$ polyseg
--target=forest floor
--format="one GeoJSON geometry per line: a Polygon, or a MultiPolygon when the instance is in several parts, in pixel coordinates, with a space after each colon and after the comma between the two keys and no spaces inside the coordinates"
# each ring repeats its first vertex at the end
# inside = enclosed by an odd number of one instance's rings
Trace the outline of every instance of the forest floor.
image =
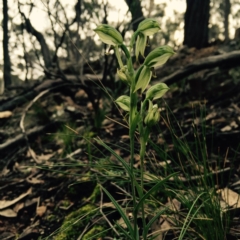
{"type": "MultiPolygon", "coordinates": [[[[114,151],[121,155],[124,159],[129,160],[129,152],[125,149],[129,142],[128,131],[121,116],[109,99],[104,94],[100,100],[100,110],[96,115],[91,103],[83,90],[75,85],[69,85],[63,90],[50,91],[34,100],[30,99],[7,112],[0,112],[0,240],[22,239],[55,239],[51,234],[63,231],[62,224],[69,214],[79,210],[84,212],[83,206],[88,206],[91,212],[91,205],[105,207],[114,212],[114,208],[98,188],[99,181],[114,195],[119,198],[119,189],[114,180],[104,181],[105,175],[101,168],[95,164],[103,161],[106,154],[93,138],[99,137],[113,147],[114,151]]],[[[218,161],[218,178],[217,189],[225,191],[229,189],[227,200],[222,194],[222,200],[238,213],[240,209],[240,205],[234,201],[240,192],[240,152],[239,148],[240,136],[240,67],[230,68],[217,68],[205,69],[195,73],[170,86],[171,90],[167,93],[162,102],[162,116],[159,125],[160,133],[152,136],[153,141],[159,146],[167,150],[169,156],[180,158],[182,162],[188,161],[174,146],[172,135],[166,123],[169,117],[173,118],[172,127],[179,139],[185,139],[190,142],[194,142],[194,126],[199,130],[201,137],[204,128],[208,161],[213,165],[218,161]],[[235,202],[230,204],[229,199],[235,202]]],[[[237,49],[227,44],[209,46],[200,50],[183,48],[161,69],[159,79],[201,58],[220,54],[237,49]]],[[[81,219],[81,227],[76,230],[78,237],[69,237],[64,239],[83,239],[84,233],[101,218],[94,214],[89,220],[81,219]]],[[[148,171],[160,174],[162,166],[167,162],[171,165],[173,161],[166,159],[158,159],[154,157],[154,161],[148,166],[148,171]]],[[[15,96],[21,94],[22,89],[13,89],[0,96],[0,105],[5,104],[15,96]]],[[[235,224],[232,228],[228,239],[240,239],[240,220],[234,215],[235,224]]],[[[119,214],[112,214],[108,218],[116,221],[120,219],[119,214]]],[[[111,154],[108,159],[114,164],[119,165],[111,154]]],[[[157,156],[156,150],[148,149],[153,155],[157,156]]],[[[92,239],[114,239],[106,236],[92,239]]],[[[114,168],[107,173],[118,174],[114,168]]],[[[135,168],[139,166],[137,155],[135,168]]],[[[113,90],[112,95],[121,94],[113,90]]],[[[165,240],[174,238],[166,235],[165,240]]],[[[196,172],[192,172],[192,177],[197,176],[196,172]]],[[[171,230],[170,225],[167,232],[171,230]]]]}

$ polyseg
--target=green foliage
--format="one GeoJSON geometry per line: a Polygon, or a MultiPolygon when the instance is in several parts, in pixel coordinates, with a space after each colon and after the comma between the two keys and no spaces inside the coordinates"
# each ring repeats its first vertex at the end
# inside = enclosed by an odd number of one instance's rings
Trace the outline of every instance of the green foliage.
{"type": "Polygon", "coordinates": [[[87,223],[91,221],[91,217],[95,215],[98,210],[97,209],[93,204],[88,204],[84,206],[75,211],[71,212],[65,219],[64,222],[59,230],[59,234],[54,237],[54,240],[69,240],[76,239],[79,237],[79,233],[84,227],[87,223]]]}
{"type": "Polygon", "coordinates": [[[240,74],[240,67],[235,67],[237,68],[233,68],[229,70],[229,74],[233,79],[234,84],[237,84],[235,85],[239,84],[240,74]]]}
{"type": "MultiPolygon", "coordinates": [[[[54,240],[68,240],[77,239],[84,228],[87,231],[82,235],[82,239],[93,239],[97,236],[99,237],[104,236],[104,228],[102,225],[98,224],[94,224],[94,226],[90,225],[87,229],[86,227],[91,221],[91,219],[99,214],[99,208],[94,204],[97,200],[98,197],[99,199],[100,191],[100,186],[96,185],[92,191],[91,195],[87,198],[86,202],[88,202],[89,203],[73,211],[68,215],[66,216],[64,221],[61,227],[58,231],[59,232],[54,238],[54,240]]],[[[84,181],[91,180],[88,176],[81,180],[84,181]]],[[[70,191],[74,191],[74,185],[70,186],[70,191]]],[[[79,194],[79,189],[76,193],[78,196],[79,194]]]]}
{"type": "Polygon", "coordinates": [[[104,228],[105,227],[96,225],[86,233],[82,239],[85,240],[95,239],[96,237],[99,238],[103,237],[105,236],[104,229],[104,228]]]}
{"type": "Polygon", "coordinates": [[[76,134],[74,134],[74,132],[70,129],[75,129],[75,123],[69,123],[67,124],[63,124],[54,135],[51,136],[51,138],[59,144],[62,148],[62,156],[64,156],[67,154],[72,152],[72,151],[75,147],[76,134]]]}
{"type": "Polygon", "coordinates": [[[84,133],[83,135],[84,141],[86,145],[87,151],[89,158],[89,162],[91,166],[92,160],[92,139],[94,136],[96,134],[89,129],[87,129],[84,133]]]}
{"type": "Polygon", "coordinates": [[[142,94],[148,86],[152,76],[153,68],[164,64],[172,54],[174,54],[173,50],[167,46],[158,47],[148,54],[142,66],[135,72],[132,61],[131,53],[136,41],[135,52],[137,61],[140,53],[144,57],[144,52],[147,42],[146,38],[159,31],[160,27],[159,23],[153,19],[146,19],[140,23],[136,31],[132,36],[129,49],[124,45],[123,40],[119,35],[119,32],[110,26],[103,24],[97,27],[95,31],[103,42],[113,46],[120,69],[117,74],[123,82],[127,84],[129,88],[129,95],[123,95],[117,98],[116,102],[121,108],[129,113],[129,126],[130,148],[131,157],[129,165],[109,147],[101,141],[96,140],[121,162],[127,173],[131,182],[133,205],[133,226],[122,208],[109,192],[104,187],[103,189],[119,212],[127,226],[128,231],[119,225],[118,226],[126,237],[130,239],[139,239],[140,233],[137,224],[137,218],[140,211],[143,224],[143,232],[144,240],[147,239],[148,231],[151,226],[146,227],[145,212],[144,205],[147,199],[161,184],[162,188],[164,180],[159,182],[154,186],[144,195],[144,161],[147,143],[148,143],[151,128],[159,121],[160,115],[158,108],[158,104],[153,104],[152,99],[161,98],[168,89],[166,85],[163,91],[162,86],[157,85],[147,93],[148,98],[144,100],[140,100],[140,108],[138,108],[138,97],[137,92],[140,88],[142,94]],[[141,163],[140,178],[140,184],[138,181],[134,173],[134,167],[133,169],[135,149],[134,143],[136,130],[138,130],[140,139],[140,159],[141,163]],[[121,49],[124,54],[125,58],[123,61],[120,52],[121,49]],[[128,65],[123,65],[124,61],[128,65]]]}
{"type": "MultiPolygon", "coordinates": [[[[157,146],[151,141],[150,136],[152,130],[157,124],[160,118],[159,103],[154,101],[161,98],[169,89],[167,85],[159,83],[148,88],[153,74],[153,68],[164,64],[174,52],[167,46],[158,47],[147,55],[142,66],[138,70],[134,70],[131,54],[135,53],[137,60],[139,55],[144,56],[148,36],[154,34],[160,29],[159,24],[151,19],[146,19],[132,36],[129,49],[124,43],[123,39],[118,31],[112,27],[105,24],[98,26],[95,30],[103,42],[113,46],[119,66],[117,74],[121,81],[129,87],[127,94],[119,97],[115,101],[122,110],[126,112],[129,128],[131,158],[129,163],[100,139],[94,139],[116,158],[118,165],[110,164],[106,155],[96,163],[95,167],[100,173],[98,177],[102,176],[101,183],[112,179],[120,186],[130,182],[131,195],[123,207],[118,200],[114,198],[113,194],[100,184],[98,184],[88,199],[92,203],[96,202],[102,190],[112,202],[126,224],[127,228],[118,223],[114,225],[120,232],[121,239],[144,239],[154,239],[159,233],[154,231],[150,237],[149,231],[156,220],[162,215],[167,216],[174,224],[179,239],[225,239],[228,231],[228,217],[224,219],[214,183],[214,177],[209,169],[206,145],[204,120],[201,126],[202,136],[193,124],[193,133],[196,141],[190,142],[184,137],[183,131],[175,128],[179,123],[173,125],[164,117],[172,137],[172,141],[176,155],[170,155],[167,144],[161,147],[157,146]],[[157,152],[156,157],[165,162],[165,167],[158,169],[152,174],[145,172],[146,149],[149,145],[157,152]],[[161,208],[166,199],[173,199],[175,197],[183,206],[181,212],[175,212],[169,207],[161,208]],[[140,172],[133,167],[136,153],[140,154],[140,172]],[[146,223],[146,211],[154,212],[152,218],[146,223]],[[138,137],[140,150],[136,150],[135,133],[138,137]],[[139,230],[138,218],[141,218],[143,227],[142,231],[139,230]],[[199,175],[198,181],[192,181],[191,175],[199,175]],[[133,213],[132,219],[127,216],[127,209],[133,213]],[[187,182],[182,181],[179,172],[180,170],[187,182]],[[143,97],[142,93],[146,93],[146,98],[143,97]],[[172,161],[175,165],[173,169],[172,161]],[[202,173],[198,169],[203,169],[202,173]]],[[[97,213],[96,207],[90,204],[82,208],[76,213],[75,218],[81,218],[83,223],[90,221],[90,217],[97,213]]],[[[84,235],[82,239],[93,239],[100,236],[99,234],[107,229],[97,224],[84,235]]],[[[87,142],[87,149],[90,165],[93,166],[92,147],[91,139],[95,134],[89,130],[83,135],[87,142]]],[[[94,124],[96,128],[100,129],[105,116],[104,108],[96,112],[94,124]]],[[[178,23],[173,24],[168,20],[169,31],[178,27],[178,23]]],[[[71,139],[65,139],[64,144],[69,146],[73,143],[71,139]]],[[[71,232],[68,232],[64,239],[71,239],[71,232]]],[[[71,226],[76,226],[73,222],[69,221],[71,226]]],[[[75,230],[80,231],[82,225],[75,230]]]]}
{"type": "Polygon", "coordinates": [[[94,115],[94,127],[95,127],[98,132],[102,126],[102,122],[104,121],[105,117],[105,109],[103,109],[99,107],[98,108],[95,112],[94,115]]]}
{"type": "MultiPolygon", "coordinates": [[[[162,113],[162,117],[167,121],[166,125],[172,136],[171,142],[174,142],[174,151],[170,153],[166,145],[161,146],[156,144],[149,139],[148,146],[156,151],[156,158],[160,159],[165,162],[165,166],[156,169],[150,173],[144,171],[143,182],[143,186],[141,180],[141,170],[134,169],[132,170],[128,163],[111,148],[101,140],[96,139],[97,143],[103,147],[116,158],[116,162],[110,161],[106,156],[97,160],[93,167],[100,172],[97,178],[101,184],[97,185],[88,199],[92,203],[97,203],[102,190],[112,202],[127,226],[127,229],[120,222],[114,222],[114,226],[120,234],[120,236],[113,232],[105,225],[96,224],[88,230],[83,238],[95,239],[101,236],[107,236],[116,237],[116,239],[138,239],[141,237],[148,240],[156,238],[160,234],[157,229],[149,231],[157,220],[163,216],[168,219],[172,223],[175,234],[178,239],[215,239],[219,240],[224,239],[229,231],[229,216],[223,212],[220,204],[220,200],[216,190],[215,181],[216,176],[214,176],[208,165],[208,157],[206,153],[206,129],[205,116],[206,114],[204,106],[200,106],[200,114],[199,125],[193,125],[193,132],[194,140],[190,141],[186,139],[177,121],[169,108],[167,113],[162,113]],[[124,187],[129,181],[129,179],[133,180],[134,188],[136,191],[136,205],[133,207],[132,198],[132,194],[126,195],[126,204],[121,204],[111,191],[101,185],[109,181],[113,181],[119,186],[124,187]],[[142,213],[143,208],[147,216],[150,212],[152,214],[141,231],[134,232],[134,220],[128,216],[127,212],[138,213],[138,221],[142,213]],[[177,199],[181,205],[181,210],[176,210],[166,205],[166,201],[171,203],[172,199],[177,199]],[[183,177],[187,181],[182,181],[183,177]],[[195,176],[199,178],[194,179],[195,176]]],[[[79,213],[78,217],[82,223],[89,221],[89,216],[93,216],[89,207],[90,214],[79,213]]],[[[73,227],[78,233],[82,231],[82,225],[77,228],[74,223],[73,227]]],[[[91,180],[88,175],[83,181],[91,180]]],[[[146,155],[146,162],[150,161],[146,155]]],[[[94,213],[98,215],[98,210],[94,213]]],[[[68,240],[67,235],[63,235],[68,240]]],[[[59,231],[63,231],[62,227],[59,231]]]]}
{"type": "Polygon", "coordinates": [[[210,168],[210,159],[208,159],[206,140],[206,127],[205,116],[206,114],[204,106],[200,106],[200,114],[199,121],[200,123],[197,127],[193,122],[193,139],[192,141],[186,138],[173,114],[169,108],[167,114],[163,116],[167,122],[168,129],[172,135],[171,143],[172,141],[174,144],[174,151],[171,153],[176,153],[176,155],[169,154],[169,149],[163,145],[161,147],[153,142],[150,143],[151,147],[156,151],[157,158],[167,162],[164,169],[159,173],[157,168],[155,174],[161,175],[163,177],[168,175],[178,169],[181,171],[180,178],[176,177],[169,188],[168,187],[169,192],[165,192],[166,195],[176,198],[182,205],[183,212],[179,213],[181,217],[177,219],[170,217],[175,224],[180,228],[179,239],[226,239],[226,236],[229,231],[229,226],[230,220],[228,214],[223,214],[219,196],[217,192],[216,181],[220,184],[226,180],[219,176],[215,176],[210,168]],[[167,163],[171,160],[171,164],[167,163]],[[184,182],[182,178],[186,179],[184,182]]]}

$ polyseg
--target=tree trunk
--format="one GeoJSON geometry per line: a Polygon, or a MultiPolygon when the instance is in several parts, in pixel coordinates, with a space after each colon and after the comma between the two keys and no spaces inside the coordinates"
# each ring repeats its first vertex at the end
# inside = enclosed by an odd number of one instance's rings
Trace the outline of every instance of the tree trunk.
{"type": "Polygon", "coordinates": [[[195,47],[199,49],[207,46],[208,44],[208,31],[210,4],[210,0],[187,0],[187,8],[185,13],[184,22],[185,20],[184,33],[184,40],[183,44],[187,45],[189,47],[195,47]]]}
{"type": "Polygon", "coordinates": [[[224,0],[224,33],[225,41],[228,41],[229,39],[229,17],[231,10],[231,5],[230,0],[224,0]]]}
{"type": "Polygon", "coordinates": [[[144,17],[141,5],[141,1],[139,0],[125,0],[125,1],[127,4],[132,16],[132,20],[131,20],[133,31],[136,31],[139,23],[143,20],[144,20],[144,17]]]}
{"type": "Polygon", "coordinates": [[[9,53],[8,46],[9,41],[8,28],[8,7],[7,0],[3,0],[3,49],[4,65],[3,69],[4,73],[4,83],[5,87],[8,87],[11,83],[11,65],[9,53]]]}
{"type": "Polygon", "coordinates": [[[20,8],[19,10],[20,14],[21,14],[25,21],[25,26],[24,26],[28,33],[33,35],[34,36],[35,36],[39,43],[41,47],[41,50],[45,67],[47,69],[49,69],[52,65],[52,63],[50,51],[43,34],[35,29],[32,25],[29,19],[29,18],[26,17],[24,13],[20,11],[20,8]]]}

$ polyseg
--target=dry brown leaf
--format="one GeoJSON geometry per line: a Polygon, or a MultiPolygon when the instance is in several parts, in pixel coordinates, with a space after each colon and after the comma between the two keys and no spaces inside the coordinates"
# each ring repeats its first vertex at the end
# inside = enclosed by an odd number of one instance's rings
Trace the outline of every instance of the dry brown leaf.
{"type": "Polygon", "coordinates": [[[42,217],[45,213],[47,209],[47,207],[45,206],[39,206],[38,208],[37,206],[36,212],[37,216],[42,217]]]}
{"type": "Polygon", "coordinates": [[[16,203],[24,198],[28,195],[32,193],[32,188],[30,188],[27,192],[22,194],[18,197],[12,200],[4,200],[0,201],[0,209],[3,209],[8,207],[16,203]]]}
{"type": "Polygon", "coordinates": [[[224,211],[228,210],[228,205],[225,201],[221,200],[220,201],[220,206],[222,211],[224,211]]]}
{"type": "MultiPolygon", "coordinates": [[[[116,149],[114,152],[119,156],[121,156],[121,150],[120,149],[116,149]]],[[[116,161],[117,160],[115,156],[113,155],[111,155],[110,158],[111,161],[116,161]]]]}
{"type": "Polygon", "coordinates": [[[111,202],[106,202],[108,203],[104,203],[103,202],[102,207],[105,207],[110,208],[108,207],[115,209],[116,209],[115,205],[111,202]]]}
{"type": "Polygon", "coordinates": [[[81,91],[80,89],[77,93],[76,91],[75,98],[78,99],[86,99],[88,97],[85,91],[81,89],[81,91]]]}
{"type": "Polygon", "coordinates": [[[160,217],[160,219],[158,219],[154,222],[153,223],[151,227],[152,232],[153,236],[157,236],[153,239],[159,240],[162,240],[165,232],[166,232],[171,229],[171,227],[170,223],[166,220],[168,218],[164,217],[160,217]]]}
{"type": "Polygon", "coordinates": [[[157,139],[157,144],[161,145],[165,144],[166,140],[164,138],[160,137],[157,139]]]}
{"type": "Polygon", "coordinates": [[[42,154],[38,156],[38,159],[41,161],[47,161],[52,157],[56,154],[55,153],[51,153],[49,154],[42,154]]]}
{"type": "Polygon", "coordinates": [[[88,102],[87,105],[87,109],[91,111],[93,110],[93,107],[91,102],[88,102]]]}
{"type": "Polygon", "coordinates": [[[23,209],[25,205],[22,201],[21,203],[17,203],[14,207],[13,209],[17,214],[19,211],[19,210],[23,209]]]}
{"type": "Polygon", "coordinates": [[[113,124],[112,121],[106,118],[106,119],[103,120],[102,125],[103,126],[107,126],[107,124],[109,128],[109,126],[113,127],[114,126],[114,122],[113,124]]]}
{"type": "Polygon", "coordinates": [[[43,163],[42,162],[42,161],[32,148],[29,147],[27,154],[27,156],[32,157],[35,162],[39,164],[43,163]]]}
{"type": "Polygon", "coordinates": [[[9,217],[9,218],[12,217],[17,217],[17,213],[11,209],[9,208],[7,209],[1,210],[0,212],[0,216],[9,217]]]}
{"type": "Polygon", "coordinates": [[[148,172],[144,172],[144,180],[147,181],[151,181],[159,179],[157,176],[148,172]]]}
{"type": "Polygon", "coordinates": [[[228,125],[220,129],[221,132],[224,132],[229,131],[233,128],[232,127],[228,125]]]}
{"type": "Polygon", "coordinates": [[[6,231],[5,231],[0,234],[0,239],[4,240],[15,239],[16,237],[17,236],[13,233],[6,231]]]}
{"type": "Polygon", "coordinates": [[[40,201],[40,197],[35,197],[37,198],[27,199],[25,200],[24,205],[25,207],[29,207],[35,204],[38,204],[40,201]]]}
{"type": "Polygon", "coordinates": [[[163,219],[162,225],[161,223],[160,228],[162,231],[163,232],[169,231],[171,229],[171,225],[168,221],[166,217],[164,221],[164,218],[161,217],[160,219],[160,223],[163,219]]]}
{"type": "MultiPolygon", "coordinates": [[[[173,228],[174,222],[171,218],[171,214],[170,217],[169,217],[165,215],[161,215],[159,219],[155,220],[152,225],[151,228],[153,235],[157,235],[156,236],[154,239],[158,240],[162,240],[165,233],[171,229],[173,228]]],[[[181,203],[176,199],[168,199],[168,202],[165,204],[167,208],[177,213],[179,212],[181,205],[181,203]]],[[[178,218],[177,214],[173,214],[175,215],[174,219],[176,219],[178,218]]],[[[153,216],[150,216],[150,220],[153,216]]]]}
{"type": "Polygon", "coordinates": [[[162,240],[163,238],[163,233],[161,231],[161,225],[159,223],[159,219],[156,220],[156,222],[155,220],[151,226],[151,229],[153,236],[158,235],[156,238],[153,238],[157,240],[162,240]]]}
{"type": "Polygon", "coordinates": [[[4,112],[0,112],[0,119],[4,118],[8,118],[12,116],[12,112],[10,111],[2,111],[4,112]]]}
{"type": "Polygon", "coordinates": [[[121,219],[117,220],[117,223],[122,227],[125,229],[127,228],[127,226],[124,220],[122,219],[124,218],[119,218],[121,219]]]}
{"type": "Polygon", "coordinates": [[[232,185],[231,183],[232,188],[234,186],[236,186],[240,185],[240,180],[237,180],[239,181],[233,183],[232,185]]]}
{"type": "Polygon", "coordinates": [[[228,121],[224,118],[222,116],[221,118],[215,119],[214,118],[211,122],[211,124],[215,125],[214,124],[226,122],[228,121]]]}
{"type": "Polygon", "coordinates": [[[167,206],[173,211],[178,213],[181,207],[181,201],[180,203],[177,199],[173,198],[175,199],[170,200],[172,199],[168,199],[168,203],[165,205],[167,206]]]}
{"type": "Polygon", "coordinates": [[[33,184],[43,184],[44,182],[45,181],[37,178],[32,177],[28,177],[26,180],[28,183],[33,184]]]}
{"type": "Polygon", "coordinates": [[[212,112],[208,114],[205,118],[207,120],[211,119],[217,116],[217,113],[216,112],[212,112]]]}
{"type": "Polygon", "coordinates": [[[234,128],[238,128],[238,123],[237,125],[236,121],[232,121],[230,124],[230,126],[234,128]]]}
{"type": "Polygon", "coordinates": [[[222,198],[228,205],[229,206],[237,208],[240,208],[240,195],[237,193],[228,188],[225,188],[221,190],[221,196],[222,198]]]}
{"type": "Polygon", "coordinates": [[[121,139],[129,139],[129,135],[123,135],[122,134],[121,139]]]}

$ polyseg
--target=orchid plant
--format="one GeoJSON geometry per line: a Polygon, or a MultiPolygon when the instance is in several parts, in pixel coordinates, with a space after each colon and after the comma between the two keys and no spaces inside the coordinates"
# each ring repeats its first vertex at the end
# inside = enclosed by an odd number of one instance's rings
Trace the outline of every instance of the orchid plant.
{"type": "Polygon", "coordinates": [[[128,227],[128,234],[120,225],[119,227],[128,235],[129,239],[139,239],[139,232],[137,224],[137,218],[140,212],[143,224],[143,231],[142,235],[143,239],[147,239],[147,236],[150,225],[146,224],[144,206],[145,199],[164,182],[160,180],[155,186],[146,193],[144,191],[144,161],[146,150],[146,146],[149,140],[152,127],[159,122],[160,116],[159,105],[153,101],[161,98],[170,88],[164,83],[158,83],[148,88],[149,84],[154,72],[154,68],[162,65],[175,53],[170,46],[162,46],[158,47],[152,51],[145,57],[144,54],[148,38],[160,30],[160,24],[154,19],[146,19],[139,24],[138,28],[133,34],[128,48],[124,43],[122,35],[114,28],[105,24],[101,24],[94,30],[98,35],[102,42],[111,46],[114,50],[119,66],[117,73],[118,77],[129,87],[129,95],[123,95],[119,97],[115,101],[121,109],[125,111],[128,119],[130,143],[130,148],[131,156],[129,165],[109,147],[102,142],[100,143],[104,146],[121,162],[127,171],[131,182],[133,209],[133,225],[120,206],[106,189],[104,190],[119,211],[128,227]],[[135,132],[138,132],[140,147],[140,173],[141,175],[139,183],[134,174],[135,136],[135,132]],[[140,55],[145,59],[143,63],[136,71],[133,66],[132,54],[135,54],[137,62],[140,55]],[[142,97],[144,92],[145,98],[142,97]]]}

